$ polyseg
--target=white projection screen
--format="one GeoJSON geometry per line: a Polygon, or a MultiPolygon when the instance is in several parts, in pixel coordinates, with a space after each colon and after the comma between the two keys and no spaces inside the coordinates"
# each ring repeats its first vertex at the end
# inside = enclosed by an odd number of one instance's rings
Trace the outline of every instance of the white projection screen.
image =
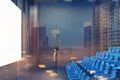
{"type": "Polygon", "coordinates": [[[15,62],[21,59],[21,10],[10,0],[0,0],[0,67],[1,67],[8,64],[15,62]]]}

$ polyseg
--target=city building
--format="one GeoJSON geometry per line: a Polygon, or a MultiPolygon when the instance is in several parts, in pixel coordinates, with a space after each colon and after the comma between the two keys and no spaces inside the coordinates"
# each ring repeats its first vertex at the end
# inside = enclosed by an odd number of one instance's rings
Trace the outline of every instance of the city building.
{"type": "Polygon", "coordinates": [[[92,37],[91,28],[92,30],[92,25],[90,21],[88,22],[86,22],[83,24],[84,28],[84,48],[91,48],[92,37]]]}
{"type": "Polygon", "coordinates": [[[40,40],[40,50],[44,50],[48,48],[48,36],[46,34],[46,27],[39,27],[39,32],[40,36],[39,34],[40,38],[39,36],[40,40]]]}
{"type": "Polygon", "coordinates": [[[119,37],[120,33],[120,0],[95,0],[94,3],[94,19],[93,24],[94,22],[93,31],[93,49],[94,53],[97,51],[104,51],[109,47],[113,47],[120,46],[120,35],[119,37]]]}

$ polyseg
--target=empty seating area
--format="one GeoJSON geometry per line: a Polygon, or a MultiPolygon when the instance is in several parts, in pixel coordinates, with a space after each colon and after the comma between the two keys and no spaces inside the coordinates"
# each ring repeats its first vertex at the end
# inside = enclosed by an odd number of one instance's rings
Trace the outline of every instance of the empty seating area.
{"type": "Polygon", "coordinates": [[[65,66],[67,75],[69,80],[120,80],[120,47],[113,47],[109,48],[107,51],[101,52],[97,52],[96,55],[89,57],[84,57],[82,60],[78,61],[73,61],[65,66]]]}

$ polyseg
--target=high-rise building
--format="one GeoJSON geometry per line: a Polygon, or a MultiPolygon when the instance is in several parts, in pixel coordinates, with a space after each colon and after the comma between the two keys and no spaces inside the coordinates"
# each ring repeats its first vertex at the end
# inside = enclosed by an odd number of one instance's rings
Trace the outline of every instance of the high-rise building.
{"type": "Polygon", "coordinates": [[[40,36],[39,34],[40,38],[39,36],[40,40],[40,49],[43,50],[47,49],[48,47],[48,36],[46,34],[46,27],[39,27],[39,30],[40,34],[39,32],[40,36]]]}
{"type": "Polygon", "coordinates": [[[88,22],[86,22],[83,24],[84,28],[84,47],[87,48],[91,48],[92,35],[91,31],[92,27],[92,25],[90,21],[88,22]]]}
{"type": "Polygon", "coordinates": [[[120,33],[120,0],[94,0],[94,19],[93,34],[93,49],[94,53],[97,51],[103,51],[107,49],[109,47],[120,46],[120,35],[119,37],[120,33]]]}

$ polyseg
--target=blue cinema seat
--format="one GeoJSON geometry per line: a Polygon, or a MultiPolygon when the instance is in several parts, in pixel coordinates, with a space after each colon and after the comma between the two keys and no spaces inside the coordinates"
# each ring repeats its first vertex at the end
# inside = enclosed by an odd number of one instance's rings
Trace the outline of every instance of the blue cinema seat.
{"type": "Polygon", "coordinates": [[[90,57],[86,57],[86,56],[81,60],[77,62],[79,63],[77,63],[74,61],[73,61],[69,64],[66,65],[66,72],[69,80],[97,80],[101,79],[99,80],[103,79],[99,77],[101,76],[106,79],[111,80],[120,80],[120,47],[111,47],[106,51],[100,52],[96,52],[96,55],[90,57]],[[97,79],[98,78],[100,79],[97,79]]]}

